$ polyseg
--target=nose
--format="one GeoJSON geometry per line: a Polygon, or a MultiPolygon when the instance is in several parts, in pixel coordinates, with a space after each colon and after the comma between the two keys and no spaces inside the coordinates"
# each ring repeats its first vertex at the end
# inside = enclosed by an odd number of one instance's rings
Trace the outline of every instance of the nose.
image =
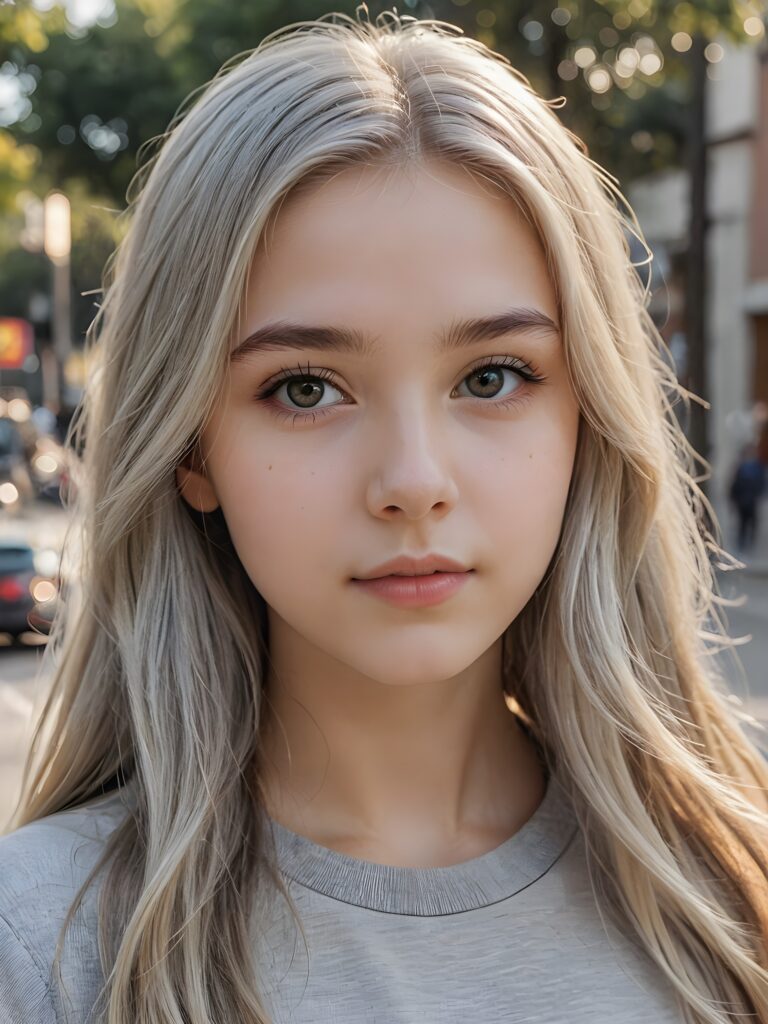
{"type": "Polygon", "coordinates": [[[409,520],[419,520],[435,510],[444,515],[457,504],[458,487],[444,443],[440,445],[439,428],[435,425],[430,426],[423,415],[405,414],[398,418],[395,425],[385,425],[372,443],[373,467],[367,489],[367,503],[370,514],[383,518],[402,516],[409,520]]]}

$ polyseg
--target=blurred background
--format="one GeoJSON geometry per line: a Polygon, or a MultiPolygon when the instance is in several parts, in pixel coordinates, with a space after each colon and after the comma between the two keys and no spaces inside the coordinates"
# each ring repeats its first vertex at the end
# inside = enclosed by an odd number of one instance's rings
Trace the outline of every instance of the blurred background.
{"type": "MultiPolygon", "coordinates": [[[[519,2],[512,0],[402,0],[396,4],[367,3],[371,21],[383,10],[450,22],[509,58],[545,97],[560,101],[558,116],[586,143],[590,155],[614,175],[634,208],[654,258],[649,268],[641,245],[634,246],[638,272],[649,287],[651,311],[668,344],[679,381],[702,400],[677,411],[688,436],[712,467],[702,486],[715,511],[726,549],[745,563],[743,569],[719,574],[721,593],[740,602],[725,611],[731,636],[743,638],[738,657],[723,661],[731,699],[754,716],[754,730],[768,720],[768,266],[768,51],[765,4],[756,0],[519,2]]],[[[68,519],[63,505],[76,453],[64,440],[88,370],[83,354],[84,334],[98,307],[103,265],[126,230],[126,191],[130,180],[186,96],[209,80],[222,65],[283,25],[337,11],[353,15],[358,3],[326,0],[0,0],[0,830],[11,813],[31,728],[48,686],[39,662],[56,605],[77,582],[76,553],[66,566],[60,557],[68,519]]]]}

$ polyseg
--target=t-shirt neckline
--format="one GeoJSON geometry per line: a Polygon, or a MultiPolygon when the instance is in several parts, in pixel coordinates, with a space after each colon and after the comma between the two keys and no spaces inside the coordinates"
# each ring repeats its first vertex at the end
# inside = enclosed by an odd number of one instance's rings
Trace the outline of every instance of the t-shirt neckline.
{"type": "Polygon", "coordinates": [[[294,832],[270,817],[266,819],[272,831],[279,870],[289,879],[320,894],[363,909],[408,916],[436,916],[477,910],[513,896],[532,884],[552,867],[570,843],[578,826],[567,792],[554,774],[550,774],[544,797],[536,810],[517,832],[495,848],[469,860],[443,867],[414,868],[379,864],[333,850],[294,832]]]}

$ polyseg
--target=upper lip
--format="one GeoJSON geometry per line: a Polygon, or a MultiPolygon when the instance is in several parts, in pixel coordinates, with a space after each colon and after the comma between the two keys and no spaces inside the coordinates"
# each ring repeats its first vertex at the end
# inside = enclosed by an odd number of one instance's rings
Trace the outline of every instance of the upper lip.
{"type": "Polygon", "coordinates": [[[356,579],[372,579],[390,575],[424,575],[435,571],[462,572],[470,571],[467,567],[450,557],[438,554],[428,554],[421,557],[401,556],[381,564],[356,579]]]}

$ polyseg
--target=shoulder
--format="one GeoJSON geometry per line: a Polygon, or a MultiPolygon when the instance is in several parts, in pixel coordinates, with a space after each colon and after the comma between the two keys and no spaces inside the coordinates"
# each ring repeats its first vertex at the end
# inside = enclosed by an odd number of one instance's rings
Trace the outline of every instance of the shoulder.
{"type": "MultiPolygon", "coordinates": [[[[119,791],[92,800],[82,806],[59,812],[30,823],[0,838],[0,1020],[17,1024],[53,1024],[56,1020],[56,996],[52,989],[51,972],[58,939],[68,911],[103,851],[106,841],[127,815],[130,807],[119,791]]],[[[70,949],[76,977],[80,968],[94,975],[98,956],[96,936],[95,890],[92,886],[75,920],[77,929],[70,949]]]]}
{"type": "Polygon", "coordinates": [[[129,813],[129,807],[121,792],[117,791],[91,800],[85,804],[38,819],[0,838],[0,914],[16,916],[36,908],[43,910],[74,897],[101,853],[108,838],[129,813]]]}

